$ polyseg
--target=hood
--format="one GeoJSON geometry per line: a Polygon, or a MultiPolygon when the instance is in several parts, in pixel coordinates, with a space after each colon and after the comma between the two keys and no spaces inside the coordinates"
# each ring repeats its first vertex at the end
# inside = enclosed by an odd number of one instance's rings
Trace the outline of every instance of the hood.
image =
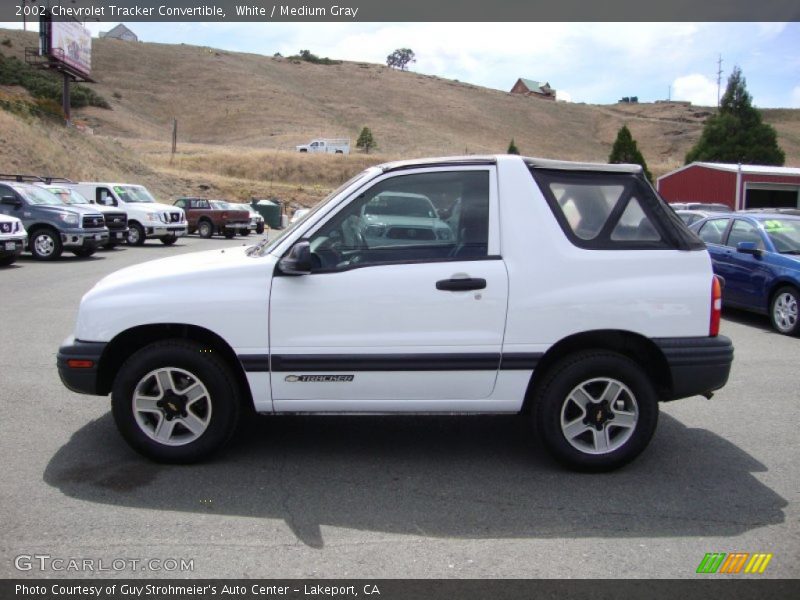
{"type": "Polygon", "coordinates": [[[102,216],[101,212],[93,206],[87,205],[50,205],[40,204],[30,207],[39,210],[43,210],[57,214],[77,214],[81,216],[102,216]]]}

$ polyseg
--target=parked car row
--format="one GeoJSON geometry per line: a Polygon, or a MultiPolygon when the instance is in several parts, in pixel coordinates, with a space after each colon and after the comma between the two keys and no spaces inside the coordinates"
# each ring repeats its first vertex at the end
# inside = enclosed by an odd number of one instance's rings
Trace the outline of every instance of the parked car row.
{"type": "Polygon", "coordinates": [[[0,174],[0,266],[11,265],[26,248],[38,260],[56,260],[67,250],[80,257],[90,257],[100,247],[111,248],[120,244],[141,246],[149,239],[157,239],[165,245],[172,245],[180,237],[196,232],[203,238],[218,234],[231,238],[236,235],[263,234],[265,230],[265,218],[248,205],[201,198],[180,198],[172,205],[158,203],[145,186],[126,183],[100,182],[76,182],[63,178],[13,174],[0,174]]]}
{"type": "Polygon", "coordinates": [[[754,209],[735,211],[721,211],[677,210],[676,212],[704,242],[711,256],[714,272],[724,280],[722,305],[769,316],[772,327],[779,333],[789,335],[800,335],[800,209],[754,209]],[[702,216],[695,218],[702,211],[702,216]]]}

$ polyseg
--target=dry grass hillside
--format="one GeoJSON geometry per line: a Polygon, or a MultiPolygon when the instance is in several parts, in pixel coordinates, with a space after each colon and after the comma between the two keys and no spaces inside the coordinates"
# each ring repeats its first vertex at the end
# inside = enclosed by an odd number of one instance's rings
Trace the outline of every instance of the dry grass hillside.
{"type": "MultiPolygon", "coordinates": [[[[222,51],[197,46],[132,43],[102,39],[93,41],[94,89],[108,100],[114,109],[86,108],[76,112],[96,133],[66,157],[62,172],[75,176],[93,170],[138,178],[168,195],[202,191],[240,197],[275,195],[306,204],[365,165],[387,159],[428,155],[504,152],[513,137],[523,154],[566,159],[605,161],[619,127],[627,123],[656,176],[681,165],[712,109],[675,104],[608,105],[602,106],[547,102],[431,76],[395,71],[381,65],[349,62],[336,65],[319,65],[282,58],[222,51]],[[364,125],[371,128],[378,144],[377,155],[340,157],[300,156],[291,149],[314,137],[349,137],[353,142],[364,125]],[[179,153],[171,159],[169,145],[173,116],[179,123],[179,153]]],[[[765,118],[776,127],[789,164],[800,164],[800,110],[765,110],[765,118]]],[[[13,160],[21,161],[20,168],[37,159],[40,144],[30,135],[10,146],[0,147],[0,172],[13,160]]],[[[0,30],[0,53],[22,57],[24,47],[36,44],[35,34],[0,30]]],[[[79,133],[51,134],[69,141],[80,139],[79,133]]]]}

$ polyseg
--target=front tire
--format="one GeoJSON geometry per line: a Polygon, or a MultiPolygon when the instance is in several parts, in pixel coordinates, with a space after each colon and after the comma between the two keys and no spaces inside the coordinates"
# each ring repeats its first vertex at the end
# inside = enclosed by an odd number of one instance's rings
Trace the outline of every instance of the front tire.
{"type": "Polygon", "coordinates": [[[621,467],[635,458],[645,449],[653,435],[658,421],[658,397],[649,378],[638,364],[623,355],[608,351],[587,351],[568,356],[550,369],[535,392],[533,413],[536,430],[545,447],[554,458],[569,468],[584,471],[608,471],[621,467]]]}
{"type": "Polygon", "coordinates": [[[770,307],[770,318],[773,328],[778,332],[782,334],[796,336],[800,331],[800,317],[798,309],[800,306],[800,295],[795,287],[788,286],[784,286],[777,291],[773,297],[770,307]]]}
{"type": "Polygon", "coordinates": [[[138,223],[129,223],[129,229],[127,239],[127,244],[134,246],[140,246],[144,245],[146,238],[145,231],[143,227],[138,223]]]}
{"type": "Polygon", "coordinates": [[[90,257],[95,253],[96,249],[94,248],[80,248],[70,251],[77,257],[82,258],[86,258],[90,257]]]}
{"type": "Polygon", "coordinates": [[[63,251],[63,246],[59,234],[54,230],[47,228],[39,228],[31,232],[29,239],[29,247],[32,254],[35,259],[45,261],[57,260],[61,255],[63,251]]]}
{"type": "Polygon", "coordinates": [[[177,236],[171,235],[169,236],[165,236],[160,238],[161,243],[167,246],[170,246],[174,244],[177,240],[177,236]]]}
{"type": "Polygon", "coordinates": [[[112,412],[116,425],[123,437],[134,450],[155,461],[170,463],[190,463],[202,460],[221,449],[230,439],[237,426],[241,411],[238,387],[228,366],[211,348],[183,340],[168,340],[148,345],[131,356],[123,365],[115,378],[112,394],[112,412]]]}
{"type": "Polygon", "coordinates": [[[11,255],[0,258],[0,267],[10,266],[11,265],[16,261],[17,257],[16,255],[11,255]]]}

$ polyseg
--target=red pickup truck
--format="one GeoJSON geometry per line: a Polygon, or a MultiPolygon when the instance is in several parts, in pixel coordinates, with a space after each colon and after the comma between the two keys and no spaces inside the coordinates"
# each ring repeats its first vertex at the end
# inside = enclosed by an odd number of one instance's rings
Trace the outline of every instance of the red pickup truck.
{"type": "Polygon", "coordinates": [[[250,220],[249,210],[237,210],[219,209],[215,207],[213,202],[206,198],[186,197],[176,200],[174,205],[183,208],[186,214],[189,234],[196,232],[203,238],[211,238],[215,233],[223,235],[227,238],[233,238],[236,234],[249,230],[250,220]]]}

